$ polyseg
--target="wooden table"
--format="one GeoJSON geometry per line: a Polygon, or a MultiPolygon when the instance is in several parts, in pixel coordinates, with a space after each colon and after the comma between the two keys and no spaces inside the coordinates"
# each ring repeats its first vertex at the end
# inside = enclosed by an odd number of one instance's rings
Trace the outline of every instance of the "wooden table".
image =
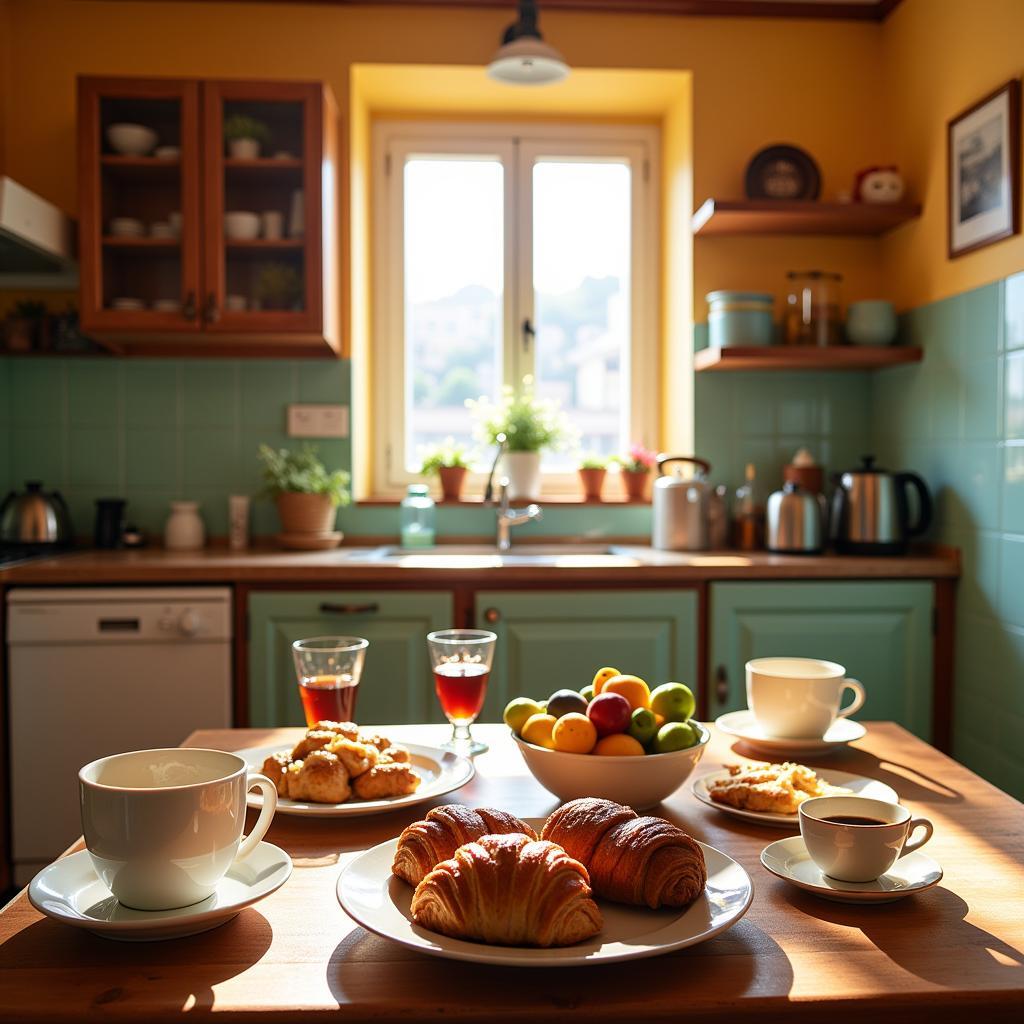
{"type": "MultiPolygon", "coordinates": [[[[827,763],[891,783],[911,810],[931,818],[936,833],[927,850],[946,869],[943,883],[926,893],[889,905],[855,906],[826,902],[777,880],[758,864],[762,846],[786,834],[730,819],[696,802],[685,785],[665,806],[663,814],[742,863],[755,881],[754,903],[744,919],[729,931],[701,945],[664,957],[594,968],[543,970],[487,967],[426,957],[365,932],[342,913],[333,890],[340,868],[355,852],[394,836],[425,809],[337,821],[278,817],[267,836],[294,856],[295,872],[285,888],[216,930],[188,939],[139,945],[113,942],[43,919],[21,894],[0,917],[0,1016],[6,1021],[168,1021],[215,1012],[250,1021],[572,1020],[629,1022],[650,1019],[869,1022],[1022,1020],[1024,1001],[1024,806],[895,725],[878,723],[854,749],[827,763]]],[[[492,748],[477,760],[478,776],[454,798],[472,805],[497,805],[522,816],[546,816],[558,803],[533,780],[501,726],[474,729],[492,748]]],[[[232,749],[269,742],[290,743],[297,730],[197,731],[188,744],[232,749]]],[[[728,738],[716,733],[698,771],[712,770],[734,756],[728,738]]],[[[445,736],[443,726],[388,729],[396,736],[431,743],[445,736]]]]}

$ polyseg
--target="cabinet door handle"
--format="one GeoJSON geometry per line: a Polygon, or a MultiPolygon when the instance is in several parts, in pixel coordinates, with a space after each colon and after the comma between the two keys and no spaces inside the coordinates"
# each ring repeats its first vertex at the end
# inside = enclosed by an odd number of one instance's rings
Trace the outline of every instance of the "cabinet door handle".
{"type": "Polygon", "coordinates": [[[324,602],[319,605],[319,612],[326,614],[337,614],[341,615],[360,614],[368,614],[377,613],[380,609],[379,603],[372,603],[360,604],[352,603],[348,604],[324,602]]]}
{"type": "Polygon", "coordinates": [[[189,291],[182,309],[182,313],[184,318],[189,321],[194,321],[197,314],[196,296],[194,291],[189,291]]]}
{"type": "Polygon", "coordinates": [[[484,619],[490,624],[495,624],[501,621],[501,614],[498,609],[491,607],[484,612],[484,619]]]}
{"type": "Polygon", "coordinates": [[[727,671],[725,665],[720,665],[716,668],[715,675],[714,691],[716,701],[719,706],[724,706],[728,703],[729,695],[729,684],[727,671]]]}
{"type": "Polygon", "coordinates": [[[215,294],[211,292],[207,298],[204,313],[204,321],[208,323],[216,323],[219,319],[220,313],[215,294]]]}

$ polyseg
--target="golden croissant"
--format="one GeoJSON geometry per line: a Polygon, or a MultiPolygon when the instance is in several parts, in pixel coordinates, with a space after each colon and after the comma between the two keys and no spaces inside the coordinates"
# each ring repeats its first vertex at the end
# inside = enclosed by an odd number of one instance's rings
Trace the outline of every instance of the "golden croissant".
{"type": "Polygon", "coordinates": [[[406,828],[400,836],[392,869],[394,874],[415,887],[437,864],[452,857],[460,846],[490,834],[522,833],[536,840],[536,834],[530,826],[507,812],[488,808],[471,809],[463,805],[454,804],[435,807],[428,812],[425,820],[417,821],[406,828]]]}
{"type": "Polygon", "coordinates": [[[693,902],[703,891],[707,878],[704,856],[698,843],[676,826],[658,817],[640,817],[629,808],[604,799],[584,798],[566,803],[548,818],[542,831],[542,838],[558,844],[587,868],[596,895],[616,902],[648,906],[655,909],[661,906],[680,907],[693,902]]]}
{"type": "Polygon", "coordinates": [[[487,836],[459,847],[453,858],[440,862],[416,888],[411,905],[413,920],[424,928],[452,937],[502,945],[550,947],[571,945],[595,935],[602,928],[602,916],[592,897],[586,869],[555,844],[518,833],[487,836]]]}

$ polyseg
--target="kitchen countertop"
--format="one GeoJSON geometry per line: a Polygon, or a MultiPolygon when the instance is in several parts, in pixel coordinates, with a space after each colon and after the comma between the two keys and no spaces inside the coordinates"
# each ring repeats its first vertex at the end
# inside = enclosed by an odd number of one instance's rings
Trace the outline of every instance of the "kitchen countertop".
{"type": "MultiPolygon", "coordinates": [[[[58,1024],[97,1019],[156,1024],[214,1015],[226,1021],[498,1021],[621,1022],[642,1020],[749,1021],[764,1024],[871,1022],[1019,1021],[1024,992],[1024,927],[1019,906],[1024,884],[1024,806],[893,723],[869,723],[866,737],[828,761],[828,766],[880,779],[893,787],[911,811],[934,822],[935,835],[924,851],[945,869],[939,886],[897,903],[865,906],[825,902],[772,876],[758,863],[761,848],[788,833],[730,818],[695,801],[687,782],[658,812],[741,863],[754,880],[754,904],[732,929],[702,944],[656,958],[611,965],[534,971],[443,961],[401,947],[360,928],[341,910],[334,893],[339,872],[358,852],[395,836],[425,812],[427,806],[338,821],[277,816],[266,838],[292,854],[295,871],[284,888],[215,930],[186,939],[140,944],[112,942],[43,918],[21,894],[0,916],[0,1000],[6,1020],[58,1024]]],[[[532,779],[504,727],[484,724],[473,729],[491,748],[476,760],[477,778],[445,800],[502,808],[520,816],[547,816],[559,803],[532,779]]],[[[228,749],[267,743],[290,747],[300,730],[197,731],[185,744],[228,749]]],[[[742,756],[726,736],[714,730],[697,775],[742,756]]],[[[384,730],[398,739],[434,744],[449,734],[446,726],[407,726],[384,730]]]]}
{"type": "MultiPolygon", "coordinates": [[[[718,580],[827,579],[922,579],[957,578],[960,572],[958,553],[950,548],[923,549],[903,557],[796,556],[735,552],[670,553],[633,545],[613,545],[617,556],[611,561],[583,554],[565,554],[568,545],[557,546],[563,554],[534,564],[501,564],[500,556],[454,556],[450,564],[434,564],[436,551],[444,552],[444,546],[385,560],[377,557],[375,548],[343,547],[332,551],[302,552],[263,548],[235,552],[217,547],[194,552],[170,552],[156,547],[134,551],[80,551],[0,568],[0,585],[46,585],[132,583],[245,583],[296,582],[334,584],[406,584],[413,578],[439,584],[478,583],[482,577],[489,581],[550,583],[553,573],[565,583],[601,582],[612,576],[617,583],[688,583],[718,580]]],[[[535,543],[529,550],[538,551],[543,546],[535,543]]]]}

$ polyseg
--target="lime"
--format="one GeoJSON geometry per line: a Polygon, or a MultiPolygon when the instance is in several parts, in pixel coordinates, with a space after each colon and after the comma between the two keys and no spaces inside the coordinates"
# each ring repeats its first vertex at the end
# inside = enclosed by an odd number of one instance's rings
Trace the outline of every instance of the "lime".
{"type": "Polygon", "coordinates": [[[690,688],[684,684],[676,682],[668,682],[659,686],[651,693],[650,704],[651,709],[665,718],[666,722],[684,722],[691,717],[695,709],[696,703],[694,695],[690,688]]]}
{"type": "Polygon", "coordinates": [[[646,708],[636,708],[632,713],[628,733],[639,742],[646,746],[656,735],[658,731],[658,725],[654,713],[646,708]]]}
{"type": "Polygon", "coordinates": [[[682,750],[695,745],[700,739],[686,722],[668,722],[659,729],[654,742],[654,749],[656,753],[663,753],[682,750]]]}

